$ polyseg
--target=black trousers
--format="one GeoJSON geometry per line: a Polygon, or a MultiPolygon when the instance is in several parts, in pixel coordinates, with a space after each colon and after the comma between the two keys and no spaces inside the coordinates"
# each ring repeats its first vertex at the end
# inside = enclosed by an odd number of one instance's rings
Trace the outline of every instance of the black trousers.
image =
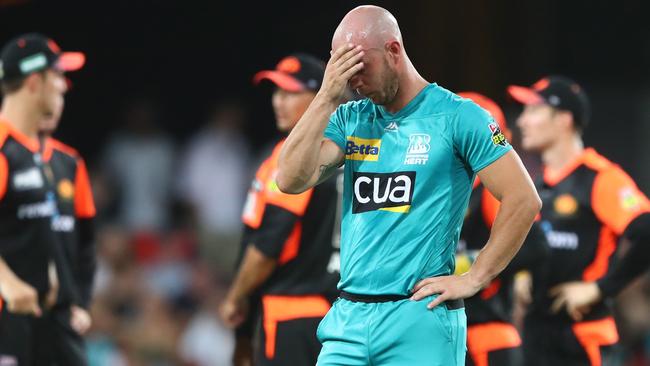
{"type": "Polygon", "coordinates": [[[272,357],[268,357],[267,345],[273,335],[266,335],[263,326],[259,333],[260,344],[256,347],[255,365],[260,366],[314,366],[316,362],[322,346],[316,337],[316,330],[322,318],[300,318],[277,323],[277,328],[273,350],[272,357]]]}
{"type": "Polygon", "coordinates": [[[486,365],[480,362],[475,362],[469,352],[467,353],[466,360],[466,366],[516,366],[521,365],[521,347],[516,347],[514,348],[509,348],[496,350],[488,352],[488,361],[486,365]]]}
{"type": "Polygon", "coordinates": [[[0,365],[7,366],[84,366],[88,364],[84,346],[83,338],[71,328],[69,306],[63,306],[46,311],[41,318],[24,315],[11,314],[4,307],[0,313],[0,365]]]}
{"type": "Polygon", "coordinates": [[[527,318],[525,322],[523,342],[524,365],[529,366],[557,366],[561,365],[582,366],[607,366],[607,361],[612,352],[612,345],[606,345],[597,346],[593,349],[587,350],[579,340],[573,328],[571,323],[550,322],[532,318],[527,318]],[[596,359],[600,361],[591,362],[596,359]]]}

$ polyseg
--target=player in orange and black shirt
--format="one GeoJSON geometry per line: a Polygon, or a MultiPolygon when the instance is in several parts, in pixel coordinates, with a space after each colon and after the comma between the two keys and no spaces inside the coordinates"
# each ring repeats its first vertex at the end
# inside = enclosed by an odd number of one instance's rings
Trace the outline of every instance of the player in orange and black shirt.
{"type": "Polygon", "coordinates": [[[1,54],[0,81],[4,98],[0,120],[0,293],[2,297],[2,309],[0,313],[0,362],[9,365],[44,365],[56,363],[41,347],[52,342],[48,335],[41,331],[39,318],[48,314],[59,295],[64,296],[65,291],[60,285],[60,280],[70,274],[58,266],[61,255],[59,238],[51,228],[58,213],[55,184],[48,162],[43,159],[43,149],[37,137],[43,120],[58,117],[61,113],[67,85],[63,72],[76,70],[82,67],[85,59],[82,53],[62,53],[53,41],[39,34],[26,34],[11,41],[3,48],[1,54]]]}
{"type": "MultiPolygon", "coordinates": [[[[248,316],[249,297],[256,291],[260,296],[260,339],[254,359],[256,365],[315,365],[321,346],[316,337],[316,328],[338,294],[336,287],[339,277],[339,233],[337,213],[342,182],[335,175],[322,184],[299,195],[284,194],[278,188],[276,182],[278,155],[285,140],[281,140],[259,168],[249,193],[243,215],[245,253],[236,278],[220,311],[223,319],[229,326],[239,326],[248,316]]],[[[273,104],[278,130],[289,133],[315,96],[323,79],[324,63],[309,55],[297,54],[282,59],[275,70],[258,72],[254,79],[255,84],[265,79],[274,83],[273,104]]]]}
{"type": "Polygon", "coordinates": [[[609,305],[604,301],[597,302],[582,316],[571,316],[563,310],[566,299],[558,293],[559,285],[575,281],[595,282],[608,278],[612,269],[619,238],[624,234],[628,240],[636,241],[647,236],[648,226],[643,224],[650,212],[650,203],[631,178],[618,166],[597,153],[594,149],[583,147],[581,134],[588,121],[590,111],[587,96],[579,85],[564,77],[555,76],[542,79],[530,88],[511,86],[508,90],[512,97],[526,106],[518,121],[522,134],[522,144],[525,149],[541,153],[544,166],[544,175],[537,183],[539,194],[544,203],[541,215],[541,225],[547,237],[550,249],[550,258],[544,272],[533,273],[533,302],[525,321],[524,346],[526,365],[601,365],[607,349],[618,341],[618,333],[609,305]]]}
{"type": "Polygon", "coordinates": [[[43,158],[48,174],[52,175],[57,201],[57,213],[52,221],[52,230],[58,234],[59,245],[55,262],[58,270],[59,292],[53,308],[37,320],[40,333],[52,340],[39,346],[39,354],[52,360],[57,364],[74,366],[88,364],[82,335],[87,331],[91,323],[89,309],[96,262],[94,242],[94,227],[95,207],[85,162],[76,150],[51,137],[58,124],[59,118],[46,119],[41,126],[41,145],[43,149],[43,158]]]}
{"type": "Polygon", "coordinates": [[[557,301],[566,305],[567,310],[574,320],[581,320],[585,313],[588,313],[593,305],[604,299],[612,299],[617,295],[629,284],[644,272],[650,270],[650,213],[641,215],[629,224],[623,235],[628,241],[629,246],[621,257],[616,260],[612,267],[605,276],[596,281],[576,281],[562,284],[550,290],[556,294],[557,301]]]}
{"type": "MultiPolygon", "coordinates": [[[[535,222],[521,248],[506,269],[483,290],[477,294],[465,300],[465,309],[468,322],[467,365],[479,366],[514,365],[521,357],[521,339],[518,331],[512,323],[511,316],[513,304],[513,284],[515,274],[522,270],[528,270],[539,265],[543,265],[547,252],[546,240],[538,224],[535,222]]],[[[456,258],[456,274],[461,274],[468,270],[475,257],[489,239],[490,231],[498,210],[500,203],[490,192],[483,187],[477,179],[471,196],[460,237],[456,258]]],[[[503,112],[495,102],[480,94],[472,92],[460,92],[459,96],[470,99],[489,112],[498,124],[507,139],[511,137],[503,112]]]]}

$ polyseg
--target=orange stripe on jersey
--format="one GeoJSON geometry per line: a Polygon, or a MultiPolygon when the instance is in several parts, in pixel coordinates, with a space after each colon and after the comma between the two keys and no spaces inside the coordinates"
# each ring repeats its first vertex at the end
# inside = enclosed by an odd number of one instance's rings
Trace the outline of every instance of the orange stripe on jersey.
{"type": "Polygon", "coordinates": [[[588,282],[595,281],[603,277],[607,273],[610,258],[616,250],[617,244],[617,237],[613,231],[606,227],[602,227],[599,236],[596,253],[594,260],[583,272],[583,280],[588,282]]]}
{"type": "Polygon", "coordinates": [[[281,265],[285,264],[296,257],[299,251],[302,233],[302,226],[300,222],[297,222],[294,227],[291,233],[285,242],[281,253],[278,260],[278,264],[281,265]]]}
{"type": "Polygon", "coordinates": [[[5,155],[0,153],[0,199],[4,198],[5,195],[7,190],[9,170],[8,163],[6,158],[5,155]]]}
{"type": "Polygon", "coordinates": [[[285,140],[283,140],[276,145],[269,161],[269,173],[264,183],[265,200],[267,204],[272,204],[285,209],[293,213],[298,216],[303,216],[312,194],[313,189],[308,190],[300,194],[287,194],[280,191],[276,181],[279,157],[282,145],[284,144],[285,140]]]}
{"type": "Polygon", "coordinates": [[[263,326],[266,340],[265,345],[265,354],[267,359],[273,359],[275,355],[277,331],[277,325],[280,322],[303,318],[315,318],[322,317],[330,310],[330,304],[323,296],[290,296],[266,295],[262,297],[263,313],[263,326]]]}
{"type": "Polygon", "coordinates": [[[274,179],[270,184],[273,191],[267,191],[266,197],[266,201],[268,204],[272,204],[285,209],[293,213],[298,216],[303,216],[312,196],[313,190],[312,188],[302,193],[294,195],[282,193],[277,187],[274,179]]]}
{"type": "Polygon", "coordinates": [[[63,152],[63,153],[72,157],[77,158],[80,156],[77,150],[53,138],[48,138],[45,142],[43,159],[48,162],[51,158],[53,150],[57,150],[63,152]]]}
{"type": "Polygon", "coordinates": [[[4,121],[0,120],[0,147],[2,147],[6,141],[6,140],[9,135],[8,126],[4,121]]]}
{"type": "Polygon", "coordinates": [[[617,235],[621,235],[630,222],[643,213],[650,212],[650,202],[646,196],[640,191],[634,181],[621,169],[617,166],[613,165],[608,168],[600,171],[594,181],[591,198],[593,210],[599,220],[614,231],[617,235]]]}
{"type": "Polygon", "coordinates": [[[592,148],[587,148],[577,157],[562,168],[556,171],[552,171],[546,167],[544,167],[543,178],[544,176],[544,182],[552,186],[556,185],[567,177],[583,164],[593,170],[599,171],[613,165],[607,159],[600,155],[592,148]]]}
{"type": "Polygon", "coordinates": [[[574,333],[579,342],[584,348],[590,361],[591,366],[602,366],[602,361],[600,347],[605,346],[612,345],[618,342],[619,338],[614,319],[611,316],[600,320],[575,323],[572,327],[574,333]]]}
{"type": "Polygon", "coordinates": [[[598,153],[592,148],[588,148],[584,150],[583,157],[583,163],[588,167],[593,170],[599,171],[607,168],[614,165],[613,163],[603,156],[598,153]]]}
{"type": "Polygon", "coordinates": [[[553,186],[557,184],[574,172],[577,168],[583,164],[585,152],[565,166],[561,169],[556,171],[552,171],[546,167],[544,167],[543,174],[543,178],[544,182],[551,186],[553,186]]]}
{"type": "Polygon", "coordinates": [[[468,339],[468,351],[471,355],[476,366],[488,366],[488,353],[497,350],[517,347],[521,345],[522,341],[516,328],[512,325],[507,323],[493,322],[469,326],[467,330],[468,339]]]}
{"type": "Polygon", "coordinates": [[[254,183],[249,191],[242,218],[243,222],[250,227],[257,229],[261,224],[262,218],[267,204],[272,204],[293,213],[298,216],[303,216],[313,193],[313,188],[299,194],[294,195],[281,192],[277,185],[276,179],[277,173],[277,167],[280,151],[284,140],[276,145],[270,157],[265,160],[257,171],[254,183]]]}
{"type": "Polygon", "coordinates": [[[80,157],[77,161],[77,167],[75,179],[74,207],[76,217],[81,218],[93,218],[96,214],[96,210],[87,170],[84,162],[80,157]]]}
{"type": "Polygon", "coordinates": [[[6,121],[0,119],[0,125],[2,125],[3,134],[6,133],[10,135],[17,141],[33,153],[38,153],[40,145],[37,139],[29,137],[14,127],[6,121]]]}
{"type": "Polygon", "coordinates": [[[261,224],[266,205],[264,191],[264,182],[267,181],[270,172],[271,162],[271,157],[268,157],[261,165],[256,173],[255,179],[249,190],[243,212],[242,217],[243,223],[252,228],[255,229],[259,228],[261,224]]]}

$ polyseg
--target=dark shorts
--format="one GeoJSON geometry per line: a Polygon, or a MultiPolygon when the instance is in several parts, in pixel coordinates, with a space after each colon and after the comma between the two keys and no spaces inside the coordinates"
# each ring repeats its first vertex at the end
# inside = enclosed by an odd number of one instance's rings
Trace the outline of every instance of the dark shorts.
{"type": "Polygon", "coordinates": [[[87,362],[84,346],[83,338],[72,329],[69,323],[70,316],[69,307],[54,309],[46,313],[40,318],[35,318],[31,316],[11,314],[4,307],[0,313],[0,365],[5,366],[43,366],[86,366],[87,362]]]}
{"type": "Polygon", "coordinates": [[[262,299],[262,315],[261,319],[260,344],[256,347],[255,364],[265,366],[277,365],[314,366],[321,348],[321,344],[316,337],[316,331],[320,322],[330,307],[330,302],[321,296],[282,296],[264,295],[262,299]]]}
{"type": "Polygon", "coordinates": [[[564,365],[579,366],[606,365],[608,356],[611,352],[611,347],[618,342],[618,335],[613,318],[609,317],[604,319],[575,323],[546,321],[533,318],[527,318],[525,324],[523,345],[524,357],[524,364],[528,366],[553,366],[564,365]]]}

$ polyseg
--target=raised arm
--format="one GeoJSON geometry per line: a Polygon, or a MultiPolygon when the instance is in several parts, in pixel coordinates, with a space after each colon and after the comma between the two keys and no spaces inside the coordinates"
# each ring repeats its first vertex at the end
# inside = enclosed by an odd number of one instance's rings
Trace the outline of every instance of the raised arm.
{"type": "Polygon", "coordinates": [[[336,109],[346,89],[348,81],[351,77],[363,68],[363,63],[359,61],[364,56],[361,47],[355,47],[350,43],[334,51],[326,67],[323,84],[320,90],[287,139],[281,151],[279,159],[277,182],[279,189],[286,193],[300,193],[314,186],[324,179],[343,163],[344,154],[340,147],[330,140],[323,137],[324,131],[332,114],[336,109]]]}

